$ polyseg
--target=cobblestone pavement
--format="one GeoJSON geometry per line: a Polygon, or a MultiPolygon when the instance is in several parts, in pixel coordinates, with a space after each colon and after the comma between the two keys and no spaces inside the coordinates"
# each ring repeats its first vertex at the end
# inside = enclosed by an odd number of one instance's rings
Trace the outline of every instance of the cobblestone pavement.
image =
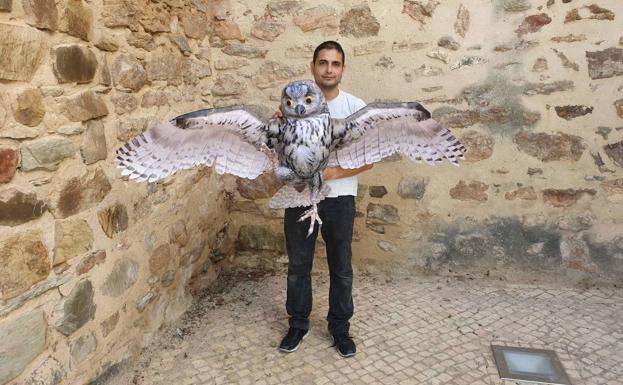
{"type": "Polygon", "coordinates": [[[276,348],[287,327],[287,316],[284,309],[285,291],[285,269],[255,281],[242,281],[217,298],[209,296],[199,301],[178,324],[166,329],[143,354],[136,365],[116,380],[121,384],[162,385],[219,384],[481,384],[511,384],[499,379],[490,348],[491,344],[544,348],[556,350],[574,385],[585,384],[623,385],[623,290],[612,288],[579,289],[510,284],[490,279],[474,279],[459,277],[394,276],[356,273],[354,294],[355,316],[350,329],[359,350],[355,357],[344,359],[332,348],[324,319],[327,309],[328,273],[315,267],[314,280],[314,307],[311,319],[311,332],[296,353],[282,354],[276,348]]]}

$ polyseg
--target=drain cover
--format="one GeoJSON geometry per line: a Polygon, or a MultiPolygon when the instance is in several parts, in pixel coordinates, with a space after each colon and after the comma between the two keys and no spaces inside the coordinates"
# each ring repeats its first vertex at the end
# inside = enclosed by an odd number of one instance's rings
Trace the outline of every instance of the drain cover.
{"type": "Polygon", "coordinates": [[[516,380],[528,382],[558,385],[572,385],[566,373],[555,352],[551,350],[546,350],[516,347],[502,346],[491,345],[497,368],[501,379],[508,380],[516,380]]]}

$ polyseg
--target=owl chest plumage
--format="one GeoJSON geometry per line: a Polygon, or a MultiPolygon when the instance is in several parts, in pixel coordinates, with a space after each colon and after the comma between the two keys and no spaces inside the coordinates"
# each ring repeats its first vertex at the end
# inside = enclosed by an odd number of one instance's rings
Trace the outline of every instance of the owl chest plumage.
{"type": "Polygon", "coordinates": [[[328,114],[321,114],[316,116],[299,119],[286,119],[282,132],[282,150],[279,157],[281,163],[291,169],[301,178],[309,178],[314,174],[325,168],[328,160],[331,141],[330,119],[328,114]]]}

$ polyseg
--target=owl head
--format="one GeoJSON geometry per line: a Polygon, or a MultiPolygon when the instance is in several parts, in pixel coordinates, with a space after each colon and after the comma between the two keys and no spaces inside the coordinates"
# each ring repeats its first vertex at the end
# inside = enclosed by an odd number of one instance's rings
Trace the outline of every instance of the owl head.
{"type": "Polygon", "coordinates": [[[323,113],[328,113],[328,107],[323,93],[313,80],[301,80],[289,83],[283,90],[281,100],[281,104],[280,108],[284,117],[295,118],[304,118],[313,115],[323,113]]]}

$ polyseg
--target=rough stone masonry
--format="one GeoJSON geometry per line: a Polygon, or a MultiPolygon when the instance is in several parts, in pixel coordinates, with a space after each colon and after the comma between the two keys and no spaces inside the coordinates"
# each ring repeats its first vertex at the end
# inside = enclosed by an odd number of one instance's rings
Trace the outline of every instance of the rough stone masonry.
{"type": "Polygon", "coordinates": [[[467,161],[459,168],[416,165],[395,155],[361,177],[353,251],[355,263],[399,264],[414,270],[438,272],[449,269],[550,274],[572,282],[579,279],[620,280],[623,268],[623,37],[620,29],[623,5],[619,0],[597,0],[591,4],[561,0],[494,0],[488,5],[470,0],[317,1],[139,0],[0,0],[0,341],[0,384],[89,384],[135,356],[156,330],[184,313],[195,295],[213,283],[235,250],[278,254],[283,252],[282,212],[268,209],[267,200],[273,191],[268,176],[253,182],[218,176],[203,166],[152,185],[130,183],[120,177],[113,163],[114,148],[154,123],[195,109],[244,103],[263,105],[268,114],[275,110],[282,85],[294,79],[306,78],[313,47],[325,39],[339,39],[347,50],[347,67],[342,88],[370,102],[380,99],[421,101],[468,145],[467,161]]]}

